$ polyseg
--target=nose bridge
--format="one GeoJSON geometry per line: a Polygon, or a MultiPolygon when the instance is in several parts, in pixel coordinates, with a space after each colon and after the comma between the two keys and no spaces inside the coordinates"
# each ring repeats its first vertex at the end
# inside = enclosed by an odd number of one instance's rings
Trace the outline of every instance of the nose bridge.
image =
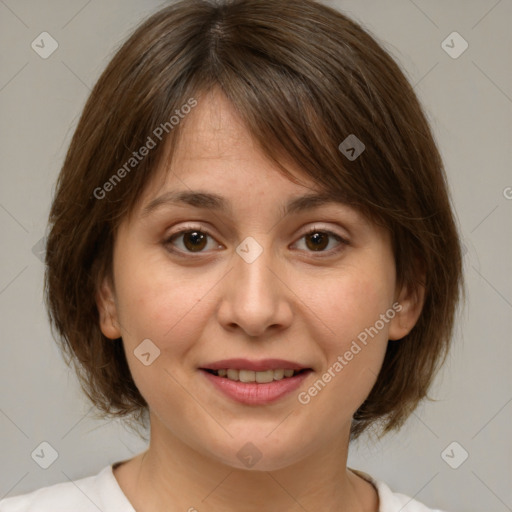
{"type": "Polygon", "coordinates": [[[222,319],[229,324],[236,324],[253,336],[260,334],[268,327],[272,325],[286,323],[287,319],[283,314],[285,308],[283,304],[282,288],[275,274],[275,262],[274,253],[270,246],[259,242],[254,237],[247,237],[238,245],[234,259],[234,267],[229,274],[229,285],[224,299],[227,303],[223,311],[229,316],[222,319]]]}
{"type": "Polygon", "coordinates": [[[272,282],[270,269],[273,265],[272,259],[272,250],[268,242],[269,236],[264,242],[261,236],[259,242],[254,238],[250,236],[244,239],[236,249],[234,276],[237,295],[241,298],[245,295],[247,295],[246,301],[253,297],[254,301],[248,300],[250,302],[269,300],[273,294],[272,282]]]}

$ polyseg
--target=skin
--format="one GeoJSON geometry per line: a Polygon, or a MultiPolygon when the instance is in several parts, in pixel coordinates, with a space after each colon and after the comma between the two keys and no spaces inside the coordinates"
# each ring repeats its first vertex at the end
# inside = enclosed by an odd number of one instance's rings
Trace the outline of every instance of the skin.
{"type": "Polygon", "coordinates": [[[400,339],[410,331],[420,314],[423,298],[420,290],[398,289],[389,233],[374,225],[356,211],[340,203],[327,203],[307,212],[285,216],[278,209],[290,199],[321,189],[290,163],[289,168],[304,184],[290,182],[263,154],[240,121],[227,99],[216,90],[201,97],[198,106],[187,116],[182,137],[170,167],[160,169],[130,217],[126,218],[117,231],[113,256],[113,280],[105,277],[97,295],[102,333],[110,339],[122,338],[132,375],[150,410],[151,432],[149,449],[113,471],[120,486],[137,511],[313,511],[378,511],[378,496],[373,486],[346,468],[351,417],[368,395],[381,368],[388,339],[400,339]],[[271,404],[255,406],[237,403],[215,390],[198,368],[210,362],[230,357],[291,359],[313,369],[300,389],[271,404]],[[403,308],[306,406],[298,402],[297,393],[308,389],[349,347],[358,334],[378,320],[397,300],[403,308]],[[223,212],[183,205],[166,205],[143,217],[142,208],[166,191],[199,189],[221,195],[231,202],[231,211],[223,212]],[[350,242],[346,245],[331,236],[323,251],[315,251],[310,237],[304,235],[309,228],[332,231],[350,242]],[[188,236],[179,234],[170,244],[170,235],[191,226],[211,235],[201,252],[194,252],[188,236]],[[257,240],[264,252],[249,264],[234,251],[248,235],[257,240]],[[160,356],[147,367],[134,354],[134,349],[147,337],[160,349],[160,356]],[[253,442],[263,457],[249,470],[236,455],[247,442],[253,442]]]}

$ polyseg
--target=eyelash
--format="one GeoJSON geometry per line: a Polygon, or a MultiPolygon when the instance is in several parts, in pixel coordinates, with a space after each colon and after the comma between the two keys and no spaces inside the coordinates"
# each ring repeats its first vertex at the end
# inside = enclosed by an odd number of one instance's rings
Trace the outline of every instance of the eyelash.
{"type": "MultiPolygon", "coordinates": [[[[210,234],[209,231],[202,226],[197,225],[195,226],[188,226],[174,233],[167,237],[163,244],[167,247],[169,251],[180,256],[187,257],[190,255],[193,257],[198,257],[203,251],[196,253],[175,249],[170,247],[174,239],[179,238],[179,236],[187,233],[196,231],[206,235],[214,240],[214,236],[210,234]]],[[[300,240],[315,233],[319,233],[326,234],[336,239],[339,243],[337,248],[326,251],[318,251],[316,254],[315,251],[305,251],[318,255],[319,258],[333,256],[343,250],[350,243],[345,238],[334,232],[329,230],[313,227],[301,235],[300,240]]]]}

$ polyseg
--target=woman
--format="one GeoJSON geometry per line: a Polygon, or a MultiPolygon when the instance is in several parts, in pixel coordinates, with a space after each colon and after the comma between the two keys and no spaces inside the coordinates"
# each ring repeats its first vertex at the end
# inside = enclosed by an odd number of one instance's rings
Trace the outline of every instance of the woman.
{"type": "Polygon", "coordinates": [[[384,434],[400,427],[424,397],[447,352],[461,286],[461,253],[441,159],[418,99],[396,63],[363,28],[335,10],[314,1],[238,0],[223,2],[185,0],[166,7],[143,23],[116,54],[91,93],[65,159],[51,211],[47,253],[46,294],[51,321],[69,363],[74,363],[84,391],[104,416],[121,417],[151,429],[147,451],[102,469],[96,476],[48,487],[0,502],[0,511],[33,510],[242,511],[427,511],[432,509],[347,466],[348,444],[374,425],[384,434]]]}

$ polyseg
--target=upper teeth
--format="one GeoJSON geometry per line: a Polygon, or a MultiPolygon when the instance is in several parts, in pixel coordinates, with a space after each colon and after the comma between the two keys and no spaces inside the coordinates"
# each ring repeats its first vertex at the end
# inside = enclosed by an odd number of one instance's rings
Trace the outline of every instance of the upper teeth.
{"type": "Polygon", "coordinates": [[[217,369],[217,374],[222,377],[226,377],[231,380],[245,382],[269,383],[275,380],[280,380],[286,377],[291,377],[294,373],[294,369],[281,369],[261,371],[230,369],[217,369]]]}

